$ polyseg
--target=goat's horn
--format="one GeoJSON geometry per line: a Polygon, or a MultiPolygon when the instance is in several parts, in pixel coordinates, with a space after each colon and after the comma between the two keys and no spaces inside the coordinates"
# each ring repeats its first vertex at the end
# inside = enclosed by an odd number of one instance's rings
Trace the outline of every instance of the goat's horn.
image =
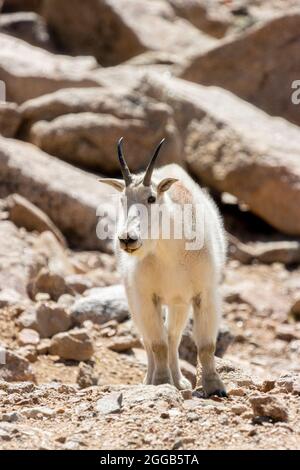
{"type": "Polygon", "coordinates": [[[160,143],[158,145],[150,161],[146,170],[145,175],[143,181],[144,186],[150,186],[151,182],[151,179],[155,164],[157,157],[162,146],[165,140],[166,139],[162,139],[160,143]]]}
{"type": "Polygon", "coordinates": [[[123,155],[122,145],[123,137],[121,137],[118,142],[118,156],[121,168],[121,170],[126,186],[128,186],[130,185],[132,181],[132,177],[129,169],[123,155]]]}

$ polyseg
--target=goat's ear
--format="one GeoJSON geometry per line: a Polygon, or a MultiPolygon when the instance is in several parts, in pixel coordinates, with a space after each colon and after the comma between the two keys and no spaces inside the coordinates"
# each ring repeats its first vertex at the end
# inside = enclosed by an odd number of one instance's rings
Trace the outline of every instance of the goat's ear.
{"type": "Polygon", "coordinates": [[[100,182],[111,186],[120,192],[122,192],[125,188],[125,182],[122,180],[116,179],[102,178],[97,180],[100,182]]]}
{"type": "Polygon", "coordinates": [[[171,186],[179,180],[175,178],[165,178],[159,183],[157,188],[157,192],[160,193],[167,191],[171,186]]]}

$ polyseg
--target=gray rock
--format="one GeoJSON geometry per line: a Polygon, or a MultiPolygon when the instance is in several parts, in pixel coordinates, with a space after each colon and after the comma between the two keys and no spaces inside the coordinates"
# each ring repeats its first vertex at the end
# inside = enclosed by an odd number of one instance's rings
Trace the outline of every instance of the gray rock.
{"type": "Polygon", "coordinates": [[[102,398],[97,401],[96,406],[97,411],[101,413],[102,414],[108,414],[115,413],[120,411],[122,406],[123,397],[122,393],[114,392],[116,393],[111,393],[108,395],[102,398]]]}
{"type": "Polygon", "coordinates": [[[82,324],[85,320],[90,320],[94,323],[98,324],[102,324],[114,319],[120,322],[126,320],[129,316],[127,300],[126,300],[124,288],[121,284],[102,288],[96,288],[89,290],[88,295],[74,302],[74,303],[70,310],[71,317],[75,324],[82,324]]]}

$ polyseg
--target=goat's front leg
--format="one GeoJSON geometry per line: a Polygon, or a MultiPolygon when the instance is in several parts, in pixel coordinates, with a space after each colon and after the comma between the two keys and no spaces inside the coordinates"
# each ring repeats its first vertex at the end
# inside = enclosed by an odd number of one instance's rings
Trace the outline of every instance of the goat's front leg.
{"type": "Polygon", "coordinates": [[[142,295],[140,294],[135,300],[134,304],[131,308],[134,320],[143,340],[148,359],[148,370],[145,379],[145,383],[156,385],[166,383],[174,384],[169,366],[169,352],[167,334],[162,315],[162,309],[160,299],[156,296],[142,295]]]}
{"type": "Polygon", "coordinates": [[[183,390],[188,389],[192,389],[191,384],[188,379],[184,377],[180,369],[179,360],[178,349],[182,335],[183,330],[186,324],[187,319],[189,311],[189,305],[181,304],[175,304],[168,307],[167,323],[168,336],[169,348],[169,359],[170,367],[174,384],[177,388],[183,390]]]}
{"type": "Polygon", "coordinates": [[[193,300],[194,314],[194,336],[198,351],[199,359],[202,366],[202,385],[206,396],[217,395],[222,397],[226,396],[226,392],[225,387],[216,370],[214,357],[219,320],[219,298],[215,291],[208,289],[200,295],[195,296],[193,300]]]}

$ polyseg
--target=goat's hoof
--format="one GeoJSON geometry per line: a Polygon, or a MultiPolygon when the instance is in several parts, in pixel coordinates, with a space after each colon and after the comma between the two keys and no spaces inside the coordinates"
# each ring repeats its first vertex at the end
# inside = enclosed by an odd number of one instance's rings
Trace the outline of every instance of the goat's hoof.
{"type": "Polygon", "coordinates": [[[153,385],[168,384],[174,385],[173,384],[173,380],[171,374],[167,374],[154,374],[152,382],[153,385]]]}
{"type": "Polygon", "coordinates": [[[215,396],[222,397],[226,397],[228,396],[224,385],[222,381],[218,376],[214,374],[213,376],[204,377],[203,380],[203,389],[206,396],[206,397],[215,396]]]}
{"type": "Polygon", "coordinates": [[[216,389],[216,390],[211,393],[210,393],[209,397],[212,396],[217,396],[223,398],[228,398],[228,396],[226,390],[224,390],[216,389]]]}
{"type": "Polygon", "coordinates": [[[146,375],[143,380],[143,384],[146,385],[151,385],[152,383],[152,378],[151,378],[147,375],[146,375]]]}
{"type": "Polygon", "coordinates": [[[192,388],[192,386],[189,380],[183,376],[177,381],[178,380],[174,380],[174,384],[177,389],[182,390],[191,390],[192,388]]]}

